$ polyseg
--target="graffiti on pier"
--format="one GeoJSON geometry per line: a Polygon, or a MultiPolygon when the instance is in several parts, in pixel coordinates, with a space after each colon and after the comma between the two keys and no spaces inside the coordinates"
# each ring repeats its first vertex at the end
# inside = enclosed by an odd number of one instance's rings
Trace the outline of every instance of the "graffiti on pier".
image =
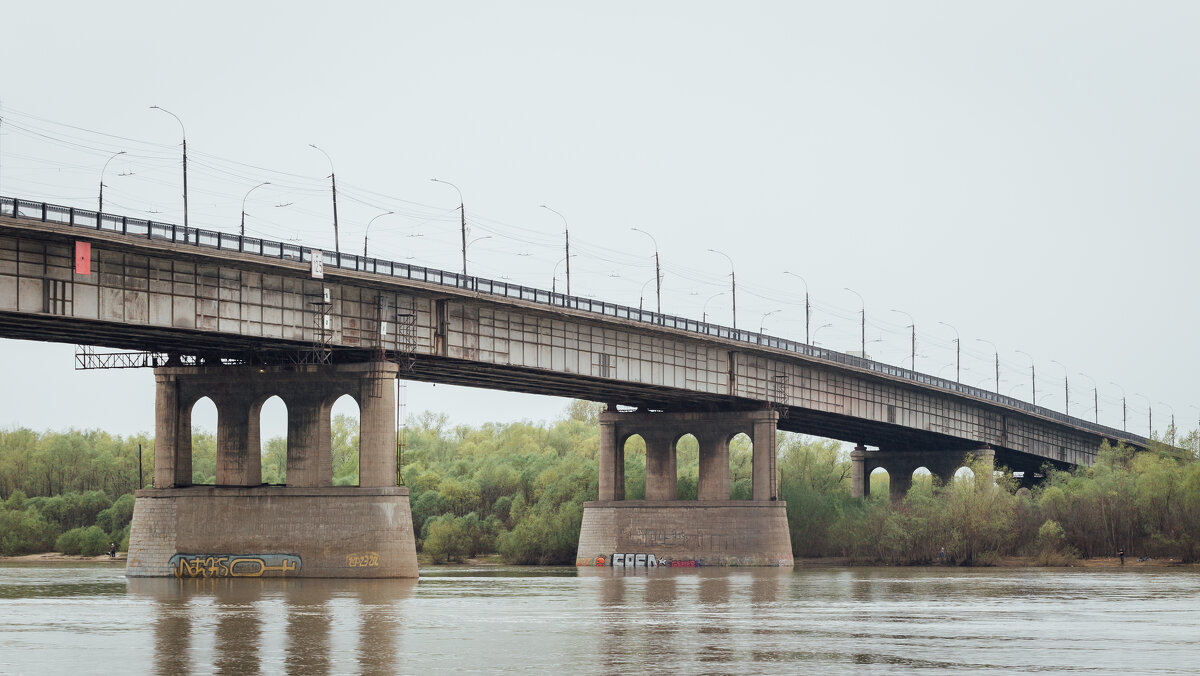
{"type": "Polygon", "coordinates": [[[298,573],[302,563],[300,556],[283,554],[229,555],[216,554],[175,554],[168,562],[173,575],[178,578],[270,577],[282,577],[298,573]]]}
{"type": "Polygon", "coordinates": [[[755,556],[708,556],[697,558],[658,556],[654,554],[614,553],[606,555],[602,554],[590,557],[577,557],[576,565],[583,567],[652,568],[689,568],[712,567],[788,567],[793,565],[791,557],[783,553],[765,557],[755,556]]]}
{"type": "Polygon", "coordinates": [[[379,567],[379,556],[377,552],[362,552],[347,555],[346,560],[347,567],[379,567]]]}

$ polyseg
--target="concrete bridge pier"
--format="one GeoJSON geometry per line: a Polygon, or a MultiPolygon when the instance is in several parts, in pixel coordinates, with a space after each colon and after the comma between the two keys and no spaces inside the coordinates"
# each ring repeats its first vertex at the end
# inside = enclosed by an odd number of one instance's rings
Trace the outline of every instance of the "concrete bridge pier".
{"type": "Polygon", "coordinates": [[[851,497],[860,498],[870,495],[870,476],[875,469],[882,468],[888,472],[890,497],[894,500],[902,500],[912,485],[913,473],[922,466],[944,483],[950,482],[958,470],[972,460],[979,471],[975,479],[981,485],[992,485],[995,451],[986,444],[969,451],[913,451],[909,450],[893,451],[885,450],[869,451],[861,443],[851,451],[851,497]]]}
{"type": "Polygon", "coordinates": [[[327,365],[161,367],[156,369],[156,427],[154,489],[137,491],[126,575],[193,577],[418,577],[408,489],[397,485],[394,382],[399,368],[393,362],[372,363],[327,365]],[[357,399],[360,409],[358,486],[333,486],[330,413],[334,402],[346,393],[357,399]],[[258,418],[263,402],[276,394],[284,401],[288,412],[286,486],[263,485],[258,418]],[[191,409],[202,396],[214,401],[218,412],[216,485],[192,485],[191,409]]]}
{"type": "Polygon", "coordinates": [[[770,410],[745,412],[645,412],[618,413],[612,405],[600,417],[599,500],[585,503],[577,560],[580,566],[793,566],[785,503],[777,500],[775,433],[779,413],[770,410]],[[752,500],[730,500],[729,441],[740,432],[748,435],[753,443],[752,500]],[[692,433],[699,445],[698,500],[678,500],[676,446],[679,438],[692,433]],[[624,443],[636,433],[646,442],[645,500],[626,500],[624,443]]]}

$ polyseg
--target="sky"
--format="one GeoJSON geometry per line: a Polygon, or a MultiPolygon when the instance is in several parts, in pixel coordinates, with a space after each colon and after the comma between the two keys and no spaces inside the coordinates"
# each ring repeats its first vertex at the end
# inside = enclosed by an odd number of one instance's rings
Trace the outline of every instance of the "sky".
{"type": "MultiPolygon", "coordinates": [[[[187,135],[190,225],[237,233],[244,207],[247,234],[334,249],[329,174],[337,174],[340,250],[361,253],[369,223],[369,255],[453,270],[462,268],[458,189],[466,206],[469,273],[544,288],[564,286],[564,220],[570,233],[572,293],[635,306],[655,307],[654,253],[662,260],[662,311],[731,324],[730,270],[736,274],[738,327],[803,340],[805,288],[811,300],[810,341],[827,348],[858,351],[863,312],[869,357],[908,367],[915,324],[917,370],[953,379],[959,336],[962,382],[992,390],[999,355],[1001,393],[1029,400],[1034,366],[1038,403],[1062,411],[1066,378],[1072,414],[1120,428],[1124,395],[1130,431],[1164,430],[1173,412],[1181,429],[1193,429],[1200,412],[1194,346],[1198,200],[1200,5],[1189,2],[695,2],[523,3],[297,2],[20,3],[5,10],[6,37],[0,43],[0,194],[94,210],[103,179],[105,212],[182,223],[181,141],[187,135]]],[[[74,371],[74,346],[0,340],[0,429],[102,428],[121,435],[152,431],[154,390],[151,371],[74,371]]],[[[406,387],[407,412],[438,411],[460,424],[561,418],[567,400],[412,383],[406,387]]],[[[276,412],[263,438],[286,429],[276,412]]]]}

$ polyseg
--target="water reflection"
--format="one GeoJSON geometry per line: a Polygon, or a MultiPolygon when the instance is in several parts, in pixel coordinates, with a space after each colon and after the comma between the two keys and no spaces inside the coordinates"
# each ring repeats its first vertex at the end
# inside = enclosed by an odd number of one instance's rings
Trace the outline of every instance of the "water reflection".
{"type": "Polygon", "coordinates": [[[43,568],[22,569],[0,566],[0,673],[79,673],[89,668],[144,673],[440,673],[444,672],[641,673],[893,673],[897,670],[928,672],[1086,671],[1090,674],[1193,673],[1200,647],[1200,574],[1194,569],[1162,571],[895,569],[612,569],[468,568],[427,570],[421,581],[247,580],[124,580],[118,571],[43,568]]]}
{"type": "Polygon", "coordinates": [[[276,664],[289,673],[312,674],[337,673],[350,670],[365,673],[386,673],[397,669],[400,620],[397,603],[413,596],[416,580],[357,581],[308,579],[294,580],[158,579],[134,578],[127,582],[131,594],[155,602],[154,638],[155,672],[159,674],[201,673],[242,674],[274,672],[276,664]],[[283,636],[278,649],[268,649],[265,638],[281,632],[283,636]]]}

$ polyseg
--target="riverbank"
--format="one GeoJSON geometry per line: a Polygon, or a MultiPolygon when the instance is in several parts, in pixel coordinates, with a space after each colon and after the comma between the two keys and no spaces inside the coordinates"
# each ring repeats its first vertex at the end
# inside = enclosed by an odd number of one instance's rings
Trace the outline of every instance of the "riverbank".
{"type": "MultiPolygon", "coordinates": [[[[1153,558],[1139,561],[1137,557],[1127,556],[1123,565],[1117,557],[1106,557],[1076,560],[1067,566],[1041,566],[1034,557],[1002,557],[992,566],[971,566],[979,568],[989,567],[1008,568],[1050,568],[1073,567],[1094,569],[1115,568],[1166,568],[1173,567],[1200,568],[1200,564],[1187,564],[1172,558],[1153,558]]],[[[126,552],[119,552],[115,558],[103,555],[93,557],[66,555],[54,551],[36,554],[8,557],[0,556],[0,564],[51,565],[73,564],[124,565],[126,561],[126,552]]],[[[894,567],[874,562],[854,561],[845,557],[821,557],[817,558],[798,558],[794,560],[796,568],[879,567],[894,567]]],[[[506,565],[498,554],[484,555],[467,559],[459,563],[435,564],[428,555],[418,554],[418,563],[423,568],[443,566],[466,566],[481,567],[506,565]]],[[[955,564],[934,564],[926,567],[959,567],[955,564]]],[[[923,567],[919,566],[894,566],[899,567],[923,567]]]]}

